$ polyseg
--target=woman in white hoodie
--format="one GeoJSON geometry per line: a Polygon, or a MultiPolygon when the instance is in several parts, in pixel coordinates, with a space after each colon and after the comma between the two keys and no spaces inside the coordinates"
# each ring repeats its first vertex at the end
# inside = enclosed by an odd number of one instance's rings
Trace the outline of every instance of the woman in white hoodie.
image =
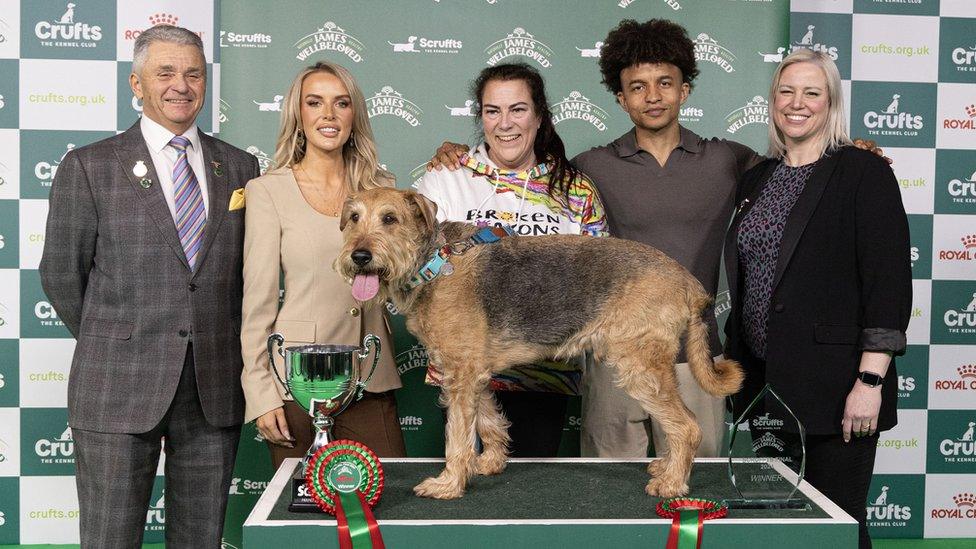
{"type": "MultiPolygon", "coordinates": [[[[418,190],[438,205],[438,221],[460,221],[485,226],[509,225],[521,236],[572,234],[607,236],[608,231],[603,207],[593,183],[570,164],[562,141],[555,131],[541,75],[527,64],[499,64],[483,70],[472,84],[472,95],[478,110],[483,139],[470,153],[460,157],[461,170],[432,170],[423,177],[418,190]]],[[[516,457],[549,457],[557,454],[569,396],[579,393],[582,359],[520,366],[495,375],[491,381],[495,397],[510,423],[511,454],[516,457]]],[[[431,365],[428,376],[430,382],[438,383],[437,365],[431,365]]]]}

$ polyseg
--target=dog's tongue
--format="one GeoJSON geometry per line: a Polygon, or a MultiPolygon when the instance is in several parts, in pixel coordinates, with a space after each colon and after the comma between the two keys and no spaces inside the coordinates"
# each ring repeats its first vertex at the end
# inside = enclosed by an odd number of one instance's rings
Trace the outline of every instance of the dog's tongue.
{"type": "Polygon", "coordinates": [[[352,296],[357,300],[363,302],[370,300],[378,293],[379,285],[379,279],[377,274],[357,274],[353,280],[352,289],[352,296]]]}

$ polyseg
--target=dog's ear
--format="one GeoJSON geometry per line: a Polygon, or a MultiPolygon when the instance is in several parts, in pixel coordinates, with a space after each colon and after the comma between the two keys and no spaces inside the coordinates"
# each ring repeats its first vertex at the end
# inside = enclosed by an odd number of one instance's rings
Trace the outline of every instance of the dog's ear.
{"type": "Polygon", "coordinates": [[[339,225],[340,231],[343,231],[347,223],[349,217],[351,206],[357,195],[352,195],[345,200],[342,211],[340,217],[340,223],[339,225]]]}
{"type": "Polygon", "coordinates": [[[407,199],[411,201],[412,206],[416,209],[418,214],[425,222],[428,234],[433,234],[437,224],[436,211],[437,213],[437,205],[432,201],[421,194],[409,190],[407,199]]]}

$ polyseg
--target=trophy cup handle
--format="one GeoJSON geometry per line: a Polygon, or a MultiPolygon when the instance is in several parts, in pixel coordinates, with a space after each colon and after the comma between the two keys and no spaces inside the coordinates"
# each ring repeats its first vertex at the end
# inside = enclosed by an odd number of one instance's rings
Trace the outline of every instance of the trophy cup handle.
{"type": "Polygon", "coordinates": [[[291,393],[287,383],[283,380],[274,365],[275,361],[274,356],[276,345],[278,354],[283,358],[284,358],[283,348],[284,338],[280,333],[274,333],[267,339],[267,349],[270,367],[275,376],[284,389],[287,395],[291,393]]]}
{"type": "Polygon", "coordinates": [[[363,393],[377,366],[380,357],[381,347],[380,338],[372,334],[367,334],[363,340],[363,350],[357,356],[361,361],[369,356],[371,347],[375,346],[375,351],[371,368],[365,380],[357,381],[357,391],[356,400],[361,399],[363,393]]]}

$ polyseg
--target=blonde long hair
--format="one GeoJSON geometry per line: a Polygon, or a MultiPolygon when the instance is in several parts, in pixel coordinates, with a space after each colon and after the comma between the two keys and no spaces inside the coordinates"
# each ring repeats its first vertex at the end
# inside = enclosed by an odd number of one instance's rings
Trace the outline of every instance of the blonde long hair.
{"type": "MultiPolygon", "coordinates": [[[[847,132],[844,110],[844,102],[839,71],[835,63],[825,54],[801,47],[789,55],[780,63],[773,76],[769,96],[769,108],[773,108],[778,87],[784,70],[794,64],[805,62],[818,66],[825,75],[829,105],[825,124],[818,137],[821,157],[826,150],[852,144],[847,132]]],[[[769,142],[768,156],[772,158],[781,158],[785,156],[787,148],[781,131],[771,120],[768,126],[769,142]]]]}
{"type": "Polygon", "coordinates": [[[392,186],[395,180],[392,174],[380,167],[374,138],[368,116],[364,95],[350,72],[340,65],[326,61],[321,61],[302,70],[294,79],[282,104],[281,122],[275,150],[273,164],[275,168],[284,167],[292,167],[303,159],[306,153],[307,139],[299,138],[302,134],[301,109],[301,91],[304,80],[309,75],[316,72],[325,72],[336,76],[345,86],[349,93],[354,111],[352,134],[349,140],[344,144],[342,153],[346,170],[348,193],[383,186],[392,186]]]}

